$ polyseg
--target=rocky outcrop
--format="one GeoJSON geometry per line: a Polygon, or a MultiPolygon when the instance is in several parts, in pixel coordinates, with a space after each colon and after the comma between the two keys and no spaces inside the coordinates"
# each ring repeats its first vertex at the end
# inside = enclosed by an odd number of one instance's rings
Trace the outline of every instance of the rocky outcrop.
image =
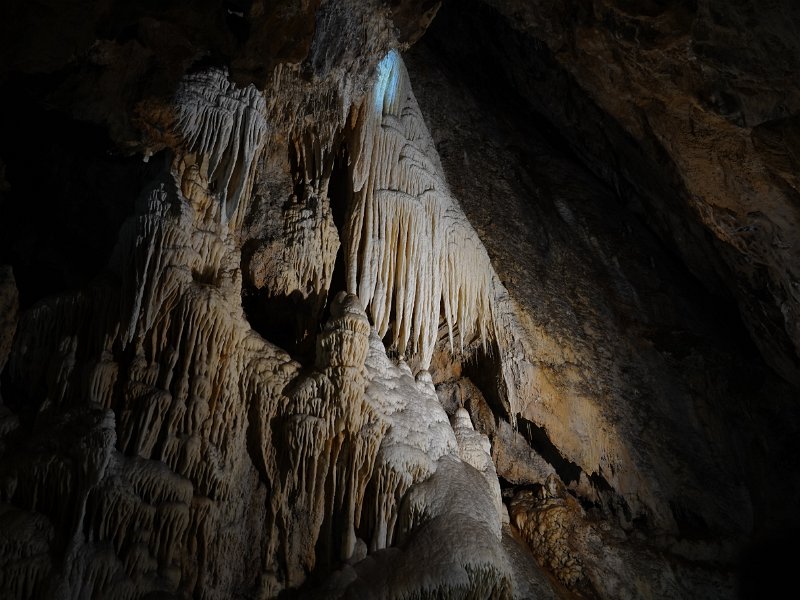
{"type": "MultiPolygon", "coordinates": [[[[613,189],[600,184],[556,138],[518,94],[501,98],[480,84],[491,78],[496,62],[475,60],[466,65],[449,53],[480,34],[468,17],[464,23],[444,6],[442,30],[436,23],[407,59],[410,76],[455,195],[484,241],[496,271],[522,316],[516,337],[518,362],[535,366],[513,379],[521,407],[516,434],[504,426],[484,429],[492,439],[499,475],[514,483],[541,483],[551,468],[584,500],[600,503],[626,527],[641,526],[675,533],[695,530],[747,536],[755,525],[779,531],[796,486],[766,502],[758,491],[768,482],[783,479],[777,470],[765,480],[762,459],[741,450],[741,431],[758,446],[774,438],[776,428],[788,427],[777,437],[788,441],[795,417],[778,425],[770,421],[768,404],[792,412],[793,387],[771,373],[745,336],[731,336],[731,328],[711,298],[638,217],[629,213],[613,189]],[[525,466],[515,466],[502,456],[518,456],[525,466]],[[538,458],[524,458],[532,446],[538,458]],[[765,409],[753,419],[755,404],[765,409]],[[473,174],[476,160],[481,164],[481,172],[473,174]]],[[[491,405],[496,371],[484,359],[476,369],[465,363],[464,370],[480,386],[491,405]]],[[[773,462],[794,451],[791,443],[774,448],[773,462]]]]}
{"type": "Polygon", "coordinates": [[[793,117],[800,110],[798,8],[788,0],[764,8],[755,2],[730,3],[713,0],[685,3],[627,2],[604,0],[589,3],[569,2],[557,6],[549,2],[521,3],[510,0],[472,2],[468,11],[444,8],[435,24],[448,50],[466,65],[493,64],[484,85],[508,85],[528,109],[545,116],[587,166],[621,195],[623,201],[669,244],[714,294],[732,296],[752,338],[770,365],[795,385],[800,381],[800,340],[797,329],[798,317],[798,189],[791,173],[797,169],[793,117]]]}
{"type": "Polygon", "coordinates": [[[550,475],[541,486],[516,494],[510,504],[512,519],[529,544],[537,560],[544,565],[568,588],[582,597],[595,598],[688,597],[735,597],[737,585],[730,573],[714,564],[714,560],[725,560],[725,548],[715,544],[696,543],[689,551],[696,557],[704,553],[710,564],[704,567],[696,563],[688,567],[680,559],[680,548],[669,548],[671,552],[648,547],[639,536],[627,534],[606,521],[593,519],[588,516],[575,498],[570,495],[555,475],[550,475]]]}

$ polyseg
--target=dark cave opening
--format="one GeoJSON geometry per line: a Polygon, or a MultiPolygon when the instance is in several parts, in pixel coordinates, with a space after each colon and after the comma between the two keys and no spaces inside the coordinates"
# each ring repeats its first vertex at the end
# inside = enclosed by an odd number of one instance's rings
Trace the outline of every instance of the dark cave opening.
{"type": "Polygon", "coordinates": [[[555,469],[559,477],[566,485],[579,480],[582,469],[575,463],[566,459],[552,442],[545,429],[522,417],[517,418],[518,430],[536,452],[555,469]]]}
{"type": "Polygon", "coordinates": [[[787,591],[795,585],[793,576],[796,565],[796,541],[800,534],[800,530],[795,526],[783,530],[771,536],[757,536],[742,552],[739,557],[738,588],[739,596],[742,600],[759,600],[765,598],[776,598],[787,597],[787,591]]]}
{"type": "Polygon", "coordinates": [[[682,503],[675,501],[670,501],[669,506],[682,537],[689,539],[702,539],[710,534],[711,530],[705,520],[691,508],[682,503]]]}
{"type": "Polygon", "coordinates": [[[500,386],[502,379],[501,367],[496,342],[492,341],[485,347],[476,347],[466,356],[462,363],[463,375],[469,378],[475,385],[481,393],[494,414],[499,418],[500,415],[508,415],[509,409],[506,402],[501,396],[500,386]]]}
{"type": "Polygon", "coordinates": [[[47,76],[17,78],[11,83],[17,92],[5,96],[4,110],[0,112],[0,126],[4,132],[0,139],[0,231],[0,264],[12,264],[22,310],[43,298],[57,293],[82,287],[104,270],[117,240],[119,230],[124,221],[134,214],[135,202],[144,186],[165,168],[166,154],[157,154],[144,163],[140,156],[125,156],[116,149],[104,127],[76,120],[61,112],[49,109],[39,101],[38,89],[53,84],[47,76]]]}
{"type": "Polygon", "coordinates": [[[350,159],[347,144],[343,141],[340,145],[335,157],[328,188],[329,199],[334,223],[341,236],[344,229],[347,212],[351,200],[352,192],[352,180],[349,167],[350,159]]]}
{"type": "Polygon", "coordinates": [[[225,10],[225,21],[227,26],[238,42],[242,43],[246,41],[250,34],[250,25],[247,18],[252,4],[252,0],[225,0],[223,3],[225,10]]]}
{"type": "Polygon", "coordinates": [[[315,309],[324,299],[314,292],[305,298],[298,289],[288,295],[284,294],[273,295],[266,289],[257,289],[246,286],[242,291],[242,305],[247,319],[251,327],[265,339],[285,350],[296,360],[306,365],[313,363],[315,352],[316,334],[318,327],[317,311],[315,309]]]}
{"type": "Polygon", "coordinates": [[[298,148],[295,143],[290,143],[288,147],[288,158],[290,171],[292,175],[293,193],[297,201],[305,197],[305,187],[304,174],[306,169],[302,152],[298,152],[298,148]]]}

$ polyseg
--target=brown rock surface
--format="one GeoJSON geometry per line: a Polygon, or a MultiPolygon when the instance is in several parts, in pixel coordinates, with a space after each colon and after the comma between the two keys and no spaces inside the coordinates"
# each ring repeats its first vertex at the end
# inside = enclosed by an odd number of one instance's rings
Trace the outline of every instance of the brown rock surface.
{"type": "Polygon", "coordinates": [[[506,82],[530,109],[544,115],[590,169],[621,194],[622,199],[671,247],[712,291],[733,296],[749,332],[770,365],[789,381],[800,384],[800,250],[797,233],[800,228],[800,195],[795,178],[798,149],[793,123],[800,108],[800,11],[792,0],[783,0],[763,7],[756,1],[638,2],[599,0],[588,2],[515,2],[511,0],[492,0],[443,11],[436,23],[445,49],[464,64],[491,64],[496,76],[490,85],[506,82]]]}
{"type": "MultiPolygon", "coordinates": [[[[711,297],[638,217],[627,212],[617,194],[584,170],[518,96],[501,96],[491,87],[475,85],[487,77],[475,63],[465,66],[446,52],[456,36],[454,28],[439,29],[435,23],[423,41],[409,53],[409,69],[423,112],[427,115],[445,170],[467,214],[480,233],[500,277],[523,315],[525,354],[536,370],[518,396],[528,399],[515,432],[501,422],[492,441],[498,473],[512,483],[542,482],[552,468],[582,500],[599,504],[628,530],[633,526],[704,537],[733,536],[742,542],[754,530],[774,536],[793,520],[791,506],[798,493],[796,477],[784,478],[781,471],[795,460],[796,390],[771,372],[743,333],[733,335],[724,301],[711,297]],[[776,410],[786,417],[779,422],[772,420],[776,410]],[[461,80],[457,74],[461,67],[470,69],[461,80]],[[763,461],[764,450],[774,457],[763,461]]],[[[491,381],[485,365],[465,370],[491,398],[491,381]]],[[[735,552],[723,560],[735,562],[735,552]]]]}

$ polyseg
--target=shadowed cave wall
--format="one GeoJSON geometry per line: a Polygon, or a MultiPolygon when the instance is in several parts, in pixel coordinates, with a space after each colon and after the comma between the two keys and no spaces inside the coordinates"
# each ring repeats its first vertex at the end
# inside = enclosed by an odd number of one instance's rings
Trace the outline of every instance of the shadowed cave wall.
{"type": "Polygon", "coordinates": [[[800,87],[800,14],[791,2],[648,1],[518,2],[514,0],[266,2],[11,2],[3,7],[0,73],[5,99],[0,156],[0,594],[10,598],[743,598],[769,596],[789,578],[799,496],[800,200],[798,182],[800,87]]]}

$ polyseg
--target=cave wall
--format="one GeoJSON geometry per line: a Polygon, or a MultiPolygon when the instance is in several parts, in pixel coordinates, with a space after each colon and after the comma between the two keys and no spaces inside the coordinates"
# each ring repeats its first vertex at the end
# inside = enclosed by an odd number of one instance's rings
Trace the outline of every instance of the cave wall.
{"type": "MultiPolygon", "coordinates": [[[[667,528],[696,524],[726,531],[751,530],[754,518],[773,530],[790,517],[789,503],[751,506],[751,502],[770,502],[752,492],[766,484],[764,466],[792,452],[791,445],[776,449],[772,459],[752,455],[753,448],[766,448],[768,439],[789,439],[792,426],[776,435],[781,425],[770,423],[772,411],[794,396],[794,388],[768,366],[738,320],[736,305],[696,278],[675,249],[659,238],[646,219],[627,209],[627,198],[599,179],[526,98],[491,69],[500,63],[497,55],[489,55],[482,70],[474,56],[455,53],[473,42],[478,24],[445,8],[422,42],[409,52],[409,63],[417,94],[432,129],[445,169],[467,215],[481,233],[498,274],[524,315],[526,355],[536,368],[521,397],[528,399],[519,414],[545,430],[564,458],[578,465],[583,473],[567,475],[575,480],[600,477],[620,493],[629,516],[667,528]]],[[[781,479],[777,470],[769,480],[781,479]]]]}
{"type": "Polygon", "coordinates": [[[784,572],[782,542],[796,527],[797,477],[796,184],[794,177],[795,20],[790,6],[755,12],[749,4],[614,2],[575,3],[330,1],[325,3],[208,2],[154,6],[144,3],[11,3],[4,8],[1,81],[11,98],[0,149],[0,371],[0,590],[9,597],[112,598],[430,597],[527,598],[732,597],[762,592],[784,572]],[[744,23],[752,33],[743,45],[729,35],[744,23]],[[782,61],[765,60],[777,48],[782,61]]]}
{"type": "Polygon", "coordinates": [[[499,80],[507,83],[531,110],[543,116],[586,166],[612,188],[716,295],[732,297],[751,336],[770,365],[789,381],[798,383],[797,292],[798,251],[795,240],[798,223],[796,120],[798,97],[798,11],[793,2],[778,2],[764,7],[755,2],[633,2],[614,1],[557,3],[472,2],[464,19],[457,10],[444,11],[436,23],[448,40],[444,51],[468,64],[490,61],[499,80]]]}

